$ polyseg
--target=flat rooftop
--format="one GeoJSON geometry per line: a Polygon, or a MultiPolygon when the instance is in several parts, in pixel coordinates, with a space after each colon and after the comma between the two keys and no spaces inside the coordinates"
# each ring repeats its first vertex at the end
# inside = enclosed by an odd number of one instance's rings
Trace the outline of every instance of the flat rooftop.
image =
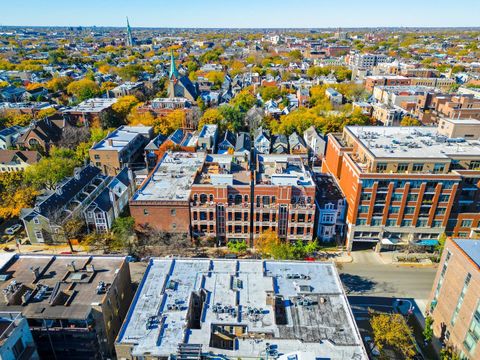
{"type": "Polygon", "coordinates": [[[206,161],[203,166],[201,171],[195,179],[195,184],[218,185],[250,185],[251,174],[248,168],[248,163],[243,156],[236,156],[228,154],[208,154],[206,157],[206,161]]]}
{"type": "Polygon", "coordinates": [[[149,264],[128,314],[117,339],[117,344],[132,344],[132,356],[167,357],[172,354],[178,354],[179,347],[197,346],[202,353],[233,358],[260,358],[269,344],[272,354],[280,355],[295,352],[313,354],[318,358],[339,359],[368,359],[334,264],[330,263],[283,262],[254,260],[192,259],[152,259],[149,264]]]}
{"type": "Polygon", "coordinates": [[[73,107],[66,111],[69,112],[77,112],[96,113],[100,112],[110,107],[117,102],[117,98],[94,98],[92,99],[88,99],[73,107]]]}
{"type": "Polygon", "coordinates": [[[354,135],[363,146],[376,158],[438,159],[445,159],[460,157],[469,157],[480,156],[480,142],[475,140],[466,140],[462,138],[451,139],[446,136],[439,134],[436,127],[388,127],[384,126],[380,127],[370,126],[366,127],[358,126],[346,126],[346,131],[354,135]]]}
{"type": "Polygon", "coordinates": [[[102,303],[106,293],[116,277],[118,270],[125,261],[125,257],[103,256],[71,256],[37,255],[16,255],[0,269],[0,288],[4,295],[0,299],[0,311],[21,311],[26,318],[74,319],[85,320],[90,313],[92,306],[102,303]],[[102,291],[98,288],[100,284],[104,286],[102,291]]]}
{"type": "Polygon", "coordinates": [[[93,146],[92,149],[97,150],[106,150],[121,151],[127,146],[134,141],[141,141],[136,139],[139,134],[146,137],[153,128],[149,126],[122,126],[110,133],[102,140],[98,143],[93,146]]]}
{"type": "Polygon", "coordinates": [[[258,161],[256,179],[256,184],[261,185],[276,185],[299,186],[313,186],[314,183],[309,173],[303,164],[303,161],[301,157],[297,155],[281,154],[271,154],[267,155],[258,155],[258,161]]]}
{"type": "Polygon", "coordinates": [[[151,175],[147,180],[132,198],[132,201],[188,201],[193,183],[197,174],[201,170],[205,160],[205,153],[175,152],[167,152],[156,167],[151,175]]]}
{"type": "Polygon", "coordinates": [[[459,246],[466,255],[480,268],[480,242],[479,240],[469,239],[454,239],[453,241],[455,242],[457,246],[459,246]]]}

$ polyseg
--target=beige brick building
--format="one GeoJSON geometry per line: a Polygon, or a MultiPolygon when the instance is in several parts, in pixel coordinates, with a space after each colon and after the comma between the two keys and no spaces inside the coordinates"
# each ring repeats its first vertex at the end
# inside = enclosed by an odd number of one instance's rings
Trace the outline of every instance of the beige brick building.
{"type": "Polygon", "coordinates": [[[469,239],[447,240],[430,299],[430,309],[434,322],[434,335],[442,341],[455,347],[460,354],[462,359],[480,359],[480,350],[477,345],[480,337],[480,241],[469,239]]]}

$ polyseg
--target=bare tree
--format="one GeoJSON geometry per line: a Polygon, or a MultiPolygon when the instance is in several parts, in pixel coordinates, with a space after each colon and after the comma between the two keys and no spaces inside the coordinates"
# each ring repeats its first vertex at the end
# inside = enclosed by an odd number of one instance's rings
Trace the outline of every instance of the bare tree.
{"type": "Polygon", "coordinates": [[[73,150],[82,142],[87,142],[90,137],[90,133],[88,127],[80,127],[68,126],[63,129],[61,138],[57,146],[67,148],[73,150]]]}

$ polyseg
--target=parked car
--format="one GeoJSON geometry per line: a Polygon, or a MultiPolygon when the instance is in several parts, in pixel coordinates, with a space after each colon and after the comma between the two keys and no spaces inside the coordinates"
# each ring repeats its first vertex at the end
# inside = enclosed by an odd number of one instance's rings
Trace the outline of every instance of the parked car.
{"type": "Polygon", "coordinates": [[[5,234],[9,235],[13,235],[21,229],[23,227],[19,224],[16,224],[10,227],[5,230],[5,234]]]}
{"type": "Polygon", "coordinates": [[[370,336],[365,336],[364,339],[364,341],[368,351],[375,357],[380,356],[380,352],[378,348],[376,346],[373,340],[370,336]]]}

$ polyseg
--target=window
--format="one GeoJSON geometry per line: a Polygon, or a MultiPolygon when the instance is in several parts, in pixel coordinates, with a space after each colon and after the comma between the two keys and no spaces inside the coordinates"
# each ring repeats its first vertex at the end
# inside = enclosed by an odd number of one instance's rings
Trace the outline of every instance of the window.
{"type": "Polygon", "coordinates": [[[401,225],[402,226],[407,227],[411,227],[412,225],[412,220],[404,219],[406,220],[402,220],[401,225]]]}
{"type": "Polygon", "coordinates": [[[327,223],[333,223],[335,220],[335,216],[332,214],[324,214],[322,217],[322,222],[327,223]]]}
{"type": "Polygon", "coordinates": [[[406,172],[408,169],[409,164],[407,163],[399,163],[397,167],[397,171],[400,172],[406,172]]]}
{"type": "Polygon", "coordinates": [[[367,201],[371,200],[372,194],[370,193],[362,193],[361,196],[361,201],[367,201]]]}
{"type": "Polygon", "coordinates": [[[440,195],[439,198],[439,202],[448,202],[450,198],[450,196],[448,195],[440,195]]]}
{"type": "Polygon", "coordinates": [[[367,206],[360,206],[358,212],[359,214],[364,213],[368,213],[369,209],[369,207],[367,206]]]}
{"type": "Polygon", "coordinates": [[[382,222],[382,218],[373,218],[371,222],[371,225],[374,226],[380,226],[382,222]]]}
{"type": "Polygon", "coordinates": [[[405,214],[414,214],[415,212],[415,207],[406,207],[405,210],[405,214]]]}
{"type": "Polygon", "coordinates": [[[471,275],[472,274],[468,273],[464,281],[464,285],[458,299],[456,307],[452,316],[451,323],[452,326],[454,326],[458,316],[460,310],[464,300],[465,295],[467,291],[471,279],[471,275]]]}
{"type": "Polygon", "coordinates": [[[408,194],[407,199],[407,201],[417,201],[418,199],[418,194],[408,194]]]}
{"type": "Polygon", "coordinates": [[[427,227],[427,219],[419,219],[417,222],[417,227],[427,227]]]}
{"type": "Polygon", "coordinates": [[[438,164],[434,164],[434,173],[443,173],[445,169],[445,164],[441,163],[436,163],[438,164]]]}
{"type": "MultiPolygon", "coordinates": [[[[38,218],[36,216],[33,220],[34,224],[40,224],[40,222],[38,218]]],[[[88,212],[88,217],[91,217],[92,212],[88,212]]]]}
{"type": "Polygon", "coordinates": [[[413,172],[419,172],[423,171],[424,165],[425,164],[419,163],[414,163],[413,166],[413,172]]]}
{"type": "Polygon", "coordinates": [[[387,163],[378,163],[377,166],[377,172],[382,172],[387,170],[387,163]]]}
{"type": "Polygon", "coordinates": [[[472,220],[463,220],[461,223],[461,227],[471,227],[472,225],[472,220]]]}
{"type": "Polygon", "coordinates": [[[443,221],[436,220],[432,222],[432,227],[442,227],[443,225],[443,221]]]}
{"type": "Polygon", "coordinates": [[[394,193],[392,196],[392,201],[401,201],[403,196],[403,194],[399,193],[394,193]]]}
{"type": "Polygon", "coordinates": [[[396,226],[397,222],[397,220],[395,219],[388,219],[386,223],[386,226],[396,226]]]}
{"type": "Polygon", "coordinates": [[[475,170],[480,168],[480,161],[471,161],[469,165],[469,169],[471,170],[475,170]]]}
{"type": "Polygon", "coordinates": [[[145,216],[149,215],[149,213],[148,209],[144,209],[143,211],[144,215],[147,215],[145,216]]]}
{"type": "Polygon", "coordinates": [[[38,241],[42,241],[43,239],[43,235],[42,231],[35,231],[35,236],[38,241]]]}
{"type": "Polygon", "coordinates": [[[22,341],[22,339],[18,339],[12,348],[12,352],[13,352],[15,358],[20,358],[25,349],[25,347],[22,341]]]}
{"type": "Polygon", "coordinates": [[[362,219],[358,218],[356,222],[356,225],[361,225],[359,226],[366,225],[366,219],[362,219]]]}
{"type": "Polygon", "coordinates": [[[100,160],[100,155],[96,154],[94,156],[95,161],[96,160],[100,160]]]}
{"type": "Polygon", "coordinates": [[[176,216],[176,209],[172,209],[170,210],[171,216],[176,216]]]}
{"type": "Polygon", "coordinates": [[[396,206],[391,206],[390,209],[390,213],[393,214],[398,214],[400,211],[400,207],[396,206]]]}

